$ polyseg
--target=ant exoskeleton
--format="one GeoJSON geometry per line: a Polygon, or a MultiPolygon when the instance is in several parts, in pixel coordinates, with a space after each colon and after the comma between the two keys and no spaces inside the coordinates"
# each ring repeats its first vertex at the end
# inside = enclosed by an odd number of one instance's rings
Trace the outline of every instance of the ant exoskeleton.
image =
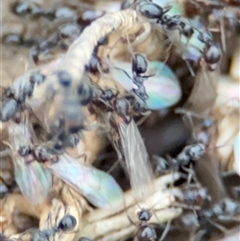
{"type": "Polygon", "coordinates": [[[178,15],[170,16],[165,14],[170,10],[170,7],[166,8],[164,12],[163,8],[156,4],[151,2],[147,2],[147,3],[140,4],[139,11],[142,15],[150,20],[156,20],[156,23],[162,25],[162,26],[166,26],[167,30],[172,30],[179,29],[181,34],[182,34],[189,38],[193,35],[194,31],[200,32],[198,37],[199,41],[200,41],[206,45],[205,48],[202,53],[203,54],[203,58],[208,65],[209,70],[215,70],[217,64],[220,60],[221,56],[221,52],[220,49],[215,46],[212,41],[212,36],[210,36],[208,32],[203,33],[183,20],[180,15],[178,15]]]}
{"type": "Polygon", "coordinates": [[[14,83],[13,83],[12,87],[9,87],[5,89],[4,90],[3,96],[1,102],[0,120],[4,122],[8,121],[16,117],[16,114],[20,111],[24,110],[26,108],[25,103],[26,99],[31,97],[33,93],[35,86],[40,84],[44,82],[45,78],[45,76],[39,72],[32,72],[29,77],[25,77],[21,78],[14,83]]]}
{"type": "Polygon", "coordinates": [[[200,159],[203,155],[205,152],[205,147],[204,145],[200,143],[196,143],[196,144],[187,145],[175,158],[171,158],[169,157],[166,159],[154,155],[153,157],[156,161],[157,165],[157,169],[159,173],[163,173],[171,171],[168,169],[170,168],[176,170],[180,169],[178,168],[188,166],[191,162],[192,161],[196,161],[200,159]]]}
{"type": "Polygon", "coordinates": [[[177,220],[175,222],[174,226],[178,228],[184,228],[188,230],[193,230],[199,228],[202,230],[209,230],[209,224],[222,232],[226,233],[226,229],[222,226],[216,223],[216,222],[233,221],[239,222],[239,218],[238,217],[240,214],[240,204],[237,202],[233,200],[228,198],[225,198],[218,202],[209,208],[208,209],[198,210],[194,213],[189,213],[182,216],[177,220]]]}
{"type": "Polygon", "coordinates": [[[86,120],[86,116],[83,111],[82,106],[86,106],[91,102],[93,95],[93,91],[91,85],[86,83],[80,83],[76,90],[71,89],[72,78],[67,71],[58,71],[57,74],[59,84],[64,88],[64,92],[58,93],[54,97],[54,99],[48,114],[49,120],[53,123],[56,119],[56,115],[63,120],[64,130],[68,133],[73,134],[78,132],[84,129],[84,124],[86,120]],[[60,104],[62,108],[56,108],[60,104]]]}
{"type": "Polygon", "coordinates": [[[157,238],[157,234],[154,228],[151,227],[148,223],[149,220],[151,219],[152,215],[150,211],[151,210],[145,209],[141,209],[137,214],[139,222],[138,227],[138,229],[136,235],[138,241],[155,241],[157,238]]]}
{"type": "Polygon", "coordinates": [[[53,20],[55,17],[55,12],[51,11],[46,11],[37,6],[37,4],[25,2],[17,1],[15,1],[10,7],[11,11],[16,15],[20,17],[24,17],[29,16],[32,18],[36,19],[42,17],[42,16],[50,20],[53,20]]]}
{"type": "MultiPolygon", "coordinates": [[[[66,214],[60,221],[58,224],[59,225],[55,224],[57,226],[54,226],[51,224],[52,227],[47,229],[39,230],[34,230],[32,233],[31,241],[43,241],[48,240],[51,238],[49,237],[54,237],[58,234],[59,235],[62,233],[71,231],[76,227],[77,223],[77,221],[75,217],[69,214],[66,214]]],[[[60,207],[56,215],[55,219],[55,223],[57,222],[58,216],[60,211],[60,207]]],[[[48,220],[50,223],[50,213],[48,216],[48,220]]]]}

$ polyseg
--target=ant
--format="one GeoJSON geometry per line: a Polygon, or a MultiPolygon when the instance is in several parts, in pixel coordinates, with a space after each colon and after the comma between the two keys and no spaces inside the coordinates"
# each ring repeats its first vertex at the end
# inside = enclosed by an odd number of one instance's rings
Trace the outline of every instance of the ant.
{"type": "Polygon", "coordinates": [[[203,51],[202,50],[203,58],[207,64],[210,71],[215,70],[217,64],[220,60],[221,56],[221,52],[219,48],[214,45],[212,41],[212,37],[209,32],[202,33],[194,27],[191,26],[191,25],[184,22],[179,15],[169,16],[165,14],[170,10],[170,7],[167,7],[165,11],[163,8],[156,4],[151,2],[146,2],[148,3],[141,4],[139,8],[140,13],[145,17],[151,20],[157,20],[156,23],[159,24],[166,26],[168,30],[170,30],[179,29],[181,34],[182,34],[189,38],[193,35],[194,31],[200,32],[199,33],[198,37],[199,41],[200,41],[206,45],[203,51]]]}
{"type": "MultiPolygon", "coordinates": [[[[74,216],[70,215],[65,215],[60,221],[58,225],[51,228],[50,229],[36,230],[32,233],[32,237],[31,237],[30,241],[42,241],[49,240],[51,236],[55,237],[56,234],[61,234],[59,233],[67,232],[73,230],[76,226],[77,222],[74,216]]],[[[56,220],[57,218],[59,216],[56,216],[56,220]]]]}
{"type": "MultiPolygon", "coordinates": [[[[139,112],[143,112],[149,109],[147,107],[146,101],[148,98],[148,94],[147,94],[145,86],[143,84],[144,80],[145,80],[153,75],[145,75],[148,68],[148,62],[144,56],[140,54],[135,54],[133,55],[132,64],[132,71],[133,77],[130,77],[128,73],[124,70],[120,69],[122,71],[126,74],[129,79],[131,79],[137,88],[133,87],[130,91],[130,95],[134,96],[135,102],[132,107],[134,111],[139,112]]],[[[120,68],[115,68],[118,69],[120,68]]]]}
{"type": "Polygon", "coordinates": [[[142,241],[153,241],[157,239],[157,235],[155,229],[151,227],[148,223],[152,216],[150,210],[146,209],[141,209],[137,214],[139,222],[138,229],[136,234],[137,240],[142,241]]]}
{"type": "Polygon", "coordinates": [[[193,144],[185,146],[183,150],[174,158],[170,158],[169,155],[167,159],[154,155],[153,157],[157,164],[157,170],[161,175],[161,173],[165,173],[171,171],[168,169],[172,168],[178,171],[179,167],[185,168],[184,167],[189,165],[192,161],[196,161],[200,159],[203,155],[205,152],[205,146],[201,143],[195,143],[197,144],[193,144]]]}
{"type": "Polygon", "coordinates": [[[55,13],[50,11],[50,12],[45,11],[37,6],[35,3],[30,4],[26,2],[16,1],[10,6],[10,10],[16,15],[20,17],[26,17],[27,15],[34,19],[39,18],[42,16],[50,20],[53,20],[55,17],[55,13]]]}
{"type": "Polygon", "coordinates": [[[208,201],[212,199],[210,197],[208,194],[207,189],[203,187],[198,183],[193,183],[195,184],[188,184],[184,185],[181,189],[181,193],[180,194],[176,193],[175,195],[176,201],[177,203],[173,206],[179,206],[179,205],[184,208],[196,210],[200,210],[204,203],[204,202],[208,200],[208,201]]]}
{"type": "Polygon", "coordinates": [[[1,102],[2,102],[1,106],[0,119],[1,121],[6,122],[16,117],[16,114],[20,111],[24,110],[26,108],[25,103],[26,99],[31,97],[33,94],[33,90],[34,92],[35,85],[39,85],[43,83],[45,79],[44,75],[37,71],[36,72],[32,72],[29,77],[25,77],[18,79],[15,83],[14,82],[12,87],[7,87],[9,88],[4,89],[2,98],[1,102]]]}
{"type": "Polygon", "coordinates": [[[99,68],[101,65],[101,71],[106,72],[108,72],[108,70],[103,67],[105,66],[102,66],[102,62],[100,58],[97,55],[99,46],[103,46],[108,44],[108,40],[107,37],[103,37],[99,39],[97,44],[93,51],[93,53],[89,62],[85,67],[86,71],[91,73],[95,75],[99,73],[99,68]]]}
{"type": "Polygon", "coordinates": [[[209,230],[209,224],[213,226],[222,232],[226,233],[226,229],[220,225],[214,222],[217,221],[235,221],[239,222],[239,218],[238,217],[236,217],[240,215],[240,204],[237,202],[229,198],[224,198],[215,204],[211,207],[207,209],[199,210],[197,210],[195,214],[192,213],[186,214],[182,216],[177,220],[176,221],[174,226],[178,228],[193,229],[200,227],[201,230],[209,230]]]}
{"type": "Polygon", "coordinates": [[[50,108],[48,115],[48,119],[52,122],[56,122],[56,119],[61,119],[63,123],[64,130],[68,133],[73,134],[78,132],[84,128],[84,123],[86,120],[86,116],[83,111],[82,107],[87,105],[91,102],[93,95],[93,90],[90,84],[81,82],[76,90],[71,88],[72,79],[70,75],[67,71],[58,71],[57,76],[59,84],[64,88],[64,91],[57,93],[50,108]],[[61,109],[55,107],[61,105],[61,109]]]}

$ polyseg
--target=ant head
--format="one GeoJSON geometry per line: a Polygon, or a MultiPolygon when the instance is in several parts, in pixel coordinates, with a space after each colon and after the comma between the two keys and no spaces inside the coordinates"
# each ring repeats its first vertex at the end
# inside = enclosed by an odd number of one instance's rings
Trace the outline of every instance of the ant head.
{"type": "Polygon", "coordinates": [[[146,59],[143,55],[139,54],[135,54],[133,59],[132,62],[132,73],[133,71],[134,75],[139,76],[142,74],[143,74],[147,71],[148,65],[148,63],[146,59]]]}
{"type": "Polygon", "coordinates": [[[76,218],[71,215],[65,215],[61,220],[58,226],[58,229],[64,232],[71,230],[75,227],[77,223],[76,218]]]}
{"type": "Polygon", "coordinates": [[[147,209],[143,209],[139,211],[138,210],[137,216],[138,214],[138,219],[141,221],[145,221],[146,222],[150,220],[152,216],[151,212],[147,209]]]}
{"type": "Polygon", "coordinates": [[[141,15],[150,20],[158,20],[162,18],[162,16],[164,13],[163,8],[158,5],[154,3],[150,2],[146,2],[142,4],[140,4],[138,11],[139,11],[141,15]]]}

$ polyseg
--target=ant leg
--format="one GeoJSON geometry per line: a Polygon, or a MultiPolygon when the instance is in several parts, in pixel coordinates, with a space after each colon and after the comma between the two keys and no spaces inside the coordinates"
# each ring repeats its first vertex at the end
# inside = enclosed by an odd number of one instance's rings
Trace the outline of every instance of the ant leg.
{"type": "Polygon", "coordinates": [[[117,166],[120,162],[120,159],[118,159],[118,160],[114,162],[114,163],[107,172],[107,173],[111,173],[117,166]]]}
{"type": "Polygon", "coordinates": [[[221,221],[229,221],[240,222],[240,218],[238,217],[224,216],[220,216],[217,218],[221,221]]]}
{"type": "Polygon", "coordinates": [[[159,241],[163,241],[166,237],[170,229],[170,227],[172,220],[168,220],[167,224],[159,240],[159,241]]]}
{"type": "Polygon", "coordinates": [[[190,184],[190,183],[192,179],[197,183],[199,183],[199,182],[194,171],[192,167],[192,165],[190,165],[190,168],[183,167],[181,168],[189,174],[188,177],[187,183],[190,184]]]}
{"type": "Polygon", "coordinates": [[[136,123],[137,125],[138,126],[142,124],[149,116],[151,113],[151,111],[147,111],[141,119],[136,123]]]}
{"type": "Polygon", "coordinates": [[[224,227],[223,226],[216,223],[209,219],[206,220],[213,226],[219,230],[223,233],[227,234],[229,231],[224,227]]]}

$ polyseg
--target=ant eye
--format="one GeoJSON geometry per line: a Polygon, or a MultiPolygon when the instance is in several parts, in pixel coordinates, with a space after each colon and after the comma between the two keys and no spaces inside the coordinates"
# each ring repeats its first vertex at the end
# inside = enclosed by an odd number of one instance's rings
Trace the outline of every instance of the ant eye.
{"type": "Polygon", "coordinates": [[[76,226],[77,221],[76,221],[75,217],[74,217],[71,215],[68,215],[64,216],[62,220],[60,222],[58,228],[62,231],[66,231],[72,229],[76,226]]]}

